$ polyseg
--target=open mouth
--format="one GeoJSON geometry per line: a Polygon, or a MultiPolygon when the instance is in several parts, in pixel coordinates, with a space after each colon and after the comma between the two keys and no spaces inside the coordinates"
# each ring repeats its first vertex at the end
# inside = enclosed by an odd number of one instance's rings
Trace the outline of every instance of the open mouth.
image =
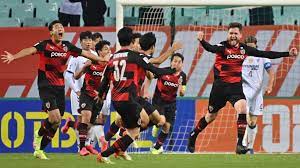
{"type": "Polygon", "coordinates": [[[63,35],[63,33],[58,33],[59,37],[62,37],[63,35]]]}

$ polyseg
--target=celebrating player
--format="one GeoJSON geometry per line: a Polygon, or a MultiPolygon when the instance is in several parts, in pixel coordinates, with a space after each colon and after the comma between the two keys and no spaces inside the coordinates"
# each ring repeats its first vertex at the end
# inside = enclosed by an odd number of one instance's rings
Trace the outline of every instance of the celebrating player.
{"type": "Polygon", "coordinates": [[[176,114],[176,100],[178,89],[180,96],[184,96],[185,92],[186,82],[186,74],[182,71],[183,63],[184,58],[182,54],[178,53],[174,53],[171,58],[171,66],[167,68],[176,68],[176,73],[169,75],[164,75],[159,77],[157,82],[155,92],[153,97],[152,102],[155,107],[161,114],[165,116],[166,120],[165,124],[162,127],[162,129],[153,148],[150,149],[153,154],[159,154],[163,152],[162,146],[168,135],[170,130],[174,123],[176,114]]]}
{"type": "Polygon", "coordinates": [[[203,48],[208,51],[216,54],[216,61],[214,67],[214,81],[209,99],[208,112],[205,116],[201,118],[194,129],[190,134],[188,142],[188,150],[193,153],[195,150],[195,142],[198,135],[201,131],[205,129],[208,124],[215,120],[219,110],[225,106],[227,101],[229,101],[237,112],[238,116],[237,124],[238,138],[236,153],[240,154],[247,152],[247,148],[242,145],[242,142],[247,124],[246,117],[246,98],[243,92],[242,83],[242,64],[247,55],[274,59],[277,58],[297,55],[297,51],[294,47],[287,52],[261,51],[239,42],[242,36],[242,25],[239,23],[230,23],[228,30],[227,40],[217,45],[212,45],[205,41],[203,32],[199,32],[198,39],[203,48]]]}
{"type": "Polygon", "coordinates": [[[75,57],[81,55],[90,59],[97,61],[104,61],[103,59],[95,55],[88,51],[83,50],[78,48],[69,42],[67,41],[63,41],[64,29],[63,25],[59,21],[55,20],[50,23],[48,28],[50,33],[51,39],[40,42],[36,44],[32,47],[26,48],[14,55],[6,51],[5,52],[6,54],[2,55],[3,62],[10,63],[15,60],[23,57],[37,53],[40,59],[38,71],[38,88],[40,97],[42,101],[43,109],[48,112],[48,117],[43,122],[39,130],[36,130],[34,134],[34,156],[41,159],[48,159],[44,152],[45,147],[50,143],[55,134],[65,110],[65,87],[63,73],[65,70],[65,65],[67,61],[71,55],[75,57]]]}

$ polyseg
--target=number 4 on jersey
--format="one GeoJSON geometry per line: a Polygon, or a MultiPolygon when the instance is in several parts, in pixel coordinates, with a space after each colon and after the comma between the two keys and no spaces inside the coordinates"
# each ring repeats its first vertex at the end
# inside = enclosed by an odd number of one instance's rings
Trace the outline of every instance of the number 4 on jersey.
{"type": "Polygon", "coordinates": [[[114,66],[114,77],[115,81],[121,81],[128,80],[126,79],[128,78],[124,77],[124,73],[126,68],[126,60],[122,60],[118,61],[115,61],[113,62],[114,66]],[[120,69],[119,67],[120,65],[120,69]],[[120,70],[121,68],[121,72],[120,70]]]}

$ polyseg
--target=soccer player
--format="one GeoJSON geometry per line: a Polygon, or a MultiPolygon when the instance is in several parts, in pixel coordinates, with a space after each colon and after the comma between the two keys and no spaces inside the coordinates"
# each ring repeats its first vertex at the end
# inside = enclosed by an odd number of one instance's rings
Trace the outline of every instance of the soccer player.
{"type": "MultiPolygon", "coordinates": [[[[256,135],[257,131],[257,116],[262,115],[263,109],[263,79],[265,71],[268,73],[269,77],[268,86],[267,84],[266,93],[268,94],[272,92],[273,84],[274,84],[275,74],[270,60],[266,58],[261,58],[249,56],[244,60],[242,71],[243,89],[247,102],[247,126],[243,141],[243,146],[246,146],[251,154],[254,154],[253,148],[256,135]]],[[[254,36],[250,36],[245,39],[245,44],[251,47],[257,48],[257,40],[254,36]]]]}
{"type": "Polygon", "coordinates": [[[198,135],[201,131],[205,129],[208,124],[215,120],[219,110],[225,106],[227,101],[229,101],[237,112],[238,114],[237,124],[238,138],[236,153],[239,154],[247,152],[247,148],[242,145],[242,142],[247,124],[246,117],[247,110],[246,109],[246,98],[243,92],[242,83],[242,64],[248,55],[273,59],[277,58],[297,55],[297,51],[294,47],[287,52],[261,51],[239,42],[242,36],[242,24],[234,22],[229,24],[228,31],[227,40],[217,45],[212,45],[205,41],[203,32],[199,32],[198,36],[198,40],[205,50],[216,54],[216,61],[214,67],[214,81],[209,99],[208,109],[208,113],[200,119],[193,131],[190,134],[188,141],[188,150],[193,153],[195,150],[195,142],[198,135]]]}
{"type": "Polygon", "coordinates": [[[34,132],[34,156],[41,159],[48,159],[44,152],[45,147],[50,143],[56,132],[56,131],[60,124],[65,108],[65,87],[63,73],[65,70],[65,65],[67,61],[71,55],[75,57],[81,55],[90,59],[97,61],[105,61],[97,56],[92,54],[92,53],[78,48],[69,42],[67,41],[63,41],[64,29],[63,25],[57,20],[50,22],[48,29],[50,33],[50,39],[42,41],[36,44],[32,47],[26,48],[15,54],[12,54],[6,51],[2,58],[4,63],[10,63],[15,60],[30,55],[38,53],[40,59],[38,71],[38,88],[40,97],[42,101],[43,109],[48,113],[48,117],[42,123],[40,129],[34,132]]]}
{"type": "Polygon", "coordinates": [[[103,40],[103,37],[101,33],[97,32],[95,32],[94,34],[93,32],[92,39],[92,49],[95,50],[95,47],[97,43],[103,40]]]}
{"type": "MultiPolygon", "coordinates": [[[[156,38],[154,34],[152,32],[148,32],[143,35],[139,40],[141,49],[139,50],[141,58],[142,57],[146,57],[148,58],[150,63],[155,64],[160,64],[166,60],[168,58],[176,51],[182,48],[182,44],[178,42],[174,43],[174,45],[166,52],[160,56],[155,58],[151,57],[155,51],[156,38]]],[[[137,101],[145,110],[149,116],[153,124],[160,126],[162,126],[165,122],[165,118],[164,116],[159,114],[159,113],[152,104],[148,102],[144,97],[143,99],[143,91],[144,93],[143,85],[146,80],[147,71],[144,69],[140,69],[139,74],[139,80],[138,78],[139,84],[139,89],[137,101]]],[[[120,119],[121,118],[117,117],[117,120],[111,124],[109,131],[106,133],[105,138],[108,141],[116,134],[121,124],[120,119]]],[[[134,49],[131,42],[130,50],[134,50],[134,49]]],[[[120,130],[121,134],[122,136],[122,130],[121,132],[120,130]]],[[[142,128],[145,129],[147,128],[142,128]]]]}
{"type": "Polygon", "coordinates": [[[117,112],[121,116],[123,125],[126,129],[127,134],[122,137],[114,142],[114,144],[97,156],[98,161],[106,163],[113,163],[109,160],[109,156],[114,153],[124,153],[129,146],[138,136],[140,132],[140,127],[149,123],[149,119],[147,114],[140,104],[136,101],[138,94],[139,90],[138,81],[138,77],[140,69],[145,69],[150,71],[159,76],[167,74],[171,74],[175,72],[173,69],[162,69],[154,67],[149,61],[146,57],[141,57],[138,53],[131,50],[129,48],[132,41],[132,28],[125,27],[120,29],[117,34],[119,42],[122,48],[112,56],[105,70],[99,89],[99,94],[98,96],[99,100],[103,99],[104,95],[107,91],[111,82],[113,86],[112,93],[112,103],[117,112]]]}
{"type": "MultiPolygon", "coordinates": [[[[79,101],[80,91],[82,87],[84,79],[84,75],[77,80],[74,78],[75,72],[80,70],[88,59],[82,56],[77,56],[79,57],[71,57],[68,64],[67,69],[64,76],[65,78],[66,83],[68,84],[71,89],[70,97],[71,101],[71,111],[73,116],[75,116],[76,120],[80,120],[80,116],[78,112],[79,106],[79,101]]],[[[95,55],[97,55],[96,51],[91,50],[92,46],[92,34],[90,31],[80,32],[80,43],[83,50],[88,51],[89,51],[95,55]]],[[[76,129],[75,129],[77,140],[78,148],[80,143],[79,138],[78,130],[76,129]]],[[[66,130],[62,129],[63,132],[66,132],[66,130]]],[[[69,119],[67,119],[67,123],[69,119]]],[[[65,128],[67,127],[62,127],[65,128]]]]}
{"type": "Polygon", "coordinates": [[[171,58],[171,66],[166,68],[176,68],[176,73],[169,75],[165,75],[158,77],[155,92],[152,101],[152,103],[155,107],[161,114],[165,116],[166,120],[165,124],[162,127],[162,129],[158,137],[156,142],[151,150],[152,154],[159,154],[163,152],[162,146],[168,135],[171,127],[173,126],[175,120],[176,110],[176,100],[178,89],[180,96],[184,96],[185,92],[186,84],[186,74],[182,71],[183,63],[184,58],[182,54],[178,53],[174,53],[171,58]]]}
{"type": "Polygon", "coordinates": [[[133,36],[132,40],[133,38],[131,45],[131,47],[130,48],[134,51],[139,52],[141,49],[139,41],[142,35],[139,33],[133,33],[133,36]]]}
{"type": "MultiPolygon", "coordinates": [[[[98,62],[92,64],[90,61],[85,63],[81,69],[75,73],[75,79],[80,79],[86,72],[87,76],[84,78],[84,82],[81,92],[85,95],[80,95],[80,107],[79,111],[83,112],[81,122],[78,124],[68,120],[62,130],[65,133],[71,127],[78,129],[80,138],[80,150],[79,155],[84,156],[89,155],[89,153],[98,154],[98,153],[94,148],[96,141],[101,146],[103,150],[107,144],[104,140],[104,125],[106,117],[110,114],[110,95],[106,96],[109,100],[104,101],[104,105],[100,104],[96,104],[96,100],[93,100],[96,94],[97,87],[100,85],[100,81],[106,64],[105,62],[98,62]],[[82,125],[87,125],[87,127],[84,127],[82,131],[82,125]],[[100,110],[101,112],[99,116],[100,110]]],[[[96,44],[96,51],[98,52],[99,56],[108,60],[111,54],[110,46],[110,42],[104,40],[96,44]]]]}

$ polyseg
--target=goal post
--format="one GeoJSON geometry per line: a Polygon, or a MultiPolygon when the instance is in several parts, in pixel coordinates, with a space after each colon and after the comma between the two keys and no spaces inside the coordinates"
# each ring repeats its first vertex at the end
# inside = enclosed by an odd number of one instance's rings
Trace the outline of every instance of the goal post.
{"type": "MultiPolygon", "coordinates": [[[[300,15],[300,0],[234,0],[230,1],[216,0],[116,0],[116,32],[125,25],[127,26],[126,17],[133,17],[138,18],[138,22],[129,24],[136,31],[142,33],[151,31],[157,36],[155,56],[157,56],[167,49],[173,40],[183,42],[183,49],[178,51],[184,55],[184,63],[183,70],[187,75],[188,80],[186,90],[186,98],[179,99],[177,106],[177,115],[173,131],[164,146],[170,152],[187,152],[186,144],[189,133],[197,122],[207,111],[208,98],[213,82],[213,70],[215,59],[214,54],[205,51],[199,44],[196,38],[197,32],[204,31],[205,39],[212,44],[216,44],[226,39],[228,24],[232,22],[240,22],[243,26],[243,40],[251,34],[258,39],[258,50],[288,51],[292,47],[300,48],[300,18],[295,17],[300,15]],[[253,24],[253,13],[262,7],[270,9],[259,11],[263,16],[269,16],[271,11],[272,16],[271,22],[267,22],[267,17],[259,18],[253,24]],[[160,16],[162,10],[164,15],[162,23],[160,16]],[[147,15],[141,15],[141,11],[147,13],[147,15]],[[147,8],[143,11],[141,8],[147,8]],[[170,24],[174,21],[174,25],[170,24]]],[[[295,118],[300,118],[300,86],[300,60],[299,56],[294,58],[283,58],[272,60],[272,64],[275,70],[276,78],[272,93],[265,98],[263,116],[259,117],[257,141],[254,151],[263,152],[300,152],[300,136],[295,133],[300,127],[300,122],[295,118]]],[[[232,152],[236,142],[236,113],[229,103],[218,113],[218,118],[199,135],[196,147],[196,152],[232,152]]],[[[141,138],[137,141],[141,148],[130,148],[129,152],[139,152],[148,151],[151,144],[155,142],[155,138],[151,137],[151,129],[142,133],[141,138]]],[[[170,65],[170,61],[166,61],[160,66],[165,67],[170,65]]],[[[150,88],[153,92],[155,85],[155,80],[150,88]]]]}

